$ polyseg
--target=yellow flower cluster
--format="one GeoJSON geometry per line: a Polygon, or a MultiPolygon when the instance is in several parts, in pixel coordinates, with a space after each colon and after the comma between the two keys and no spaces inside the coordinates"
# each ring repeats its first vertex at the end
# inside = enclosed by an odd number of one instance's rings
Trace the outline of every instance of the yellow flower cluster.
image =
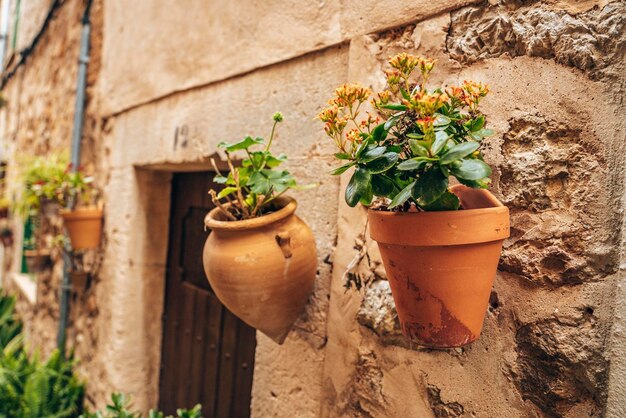
{"type": "Polygon", "coordinates": [[[409,100],[403,99],[402,102],[407,108],[416,112],[421,117],[425,117],[432,116],[442,105],[450,102],[449,96],[445,93],[437,92],[429,93],[425,90],[421,90],[415,92],[410,98],[409,100]]]}
{"type": "Polygon", "coordinates": [[[359,109],[362,104],[367,101],[372,92],[368,89],[358,84],[344,84],[335,89],[335,96],[327,103],[331,106],[324,109],[316,117],[325,123],[324,130],[335,142],[340,151],[347,153],[352,152],[357,144],[362,141],[361,133],[363,129],[369,130],[369,125],[375,121],[368,113],[368,119],[359,123],[356,120],[359,113],[359,109]],[[351,119],[356,127],[344,136],[344,131],[347,124],[351,119]],[[347,143],[352,144],[347,147],[347,143]]]}
{"type": "Polygon", "coordinates": [[[350,107],[358,102],[359,104],[367,100],[371,92],[370,90],[357,84],[343,84],[343,85],[335,89],[335,97],[327,102],[331,105],[334,105],[340,107],[350,107]]]}
{"type": "Polygon", "coordinates": [[[409,90],[409,78],[414,69],[419,68],[421,75],[421,85],[424,85],[430,73],[433,69],[436,61],[435,60],[419,56],[408,54],[403,52],[389,59],[389,63],[392,69],[384,71],[390,90],[395,93],[402,87],[406,90],[409,90]],[[404,82],[404,86],[400,85],[404,82]]]}
{"type": "Polygon", "coordinates": [[[454,100],[460,103],[467,105],[472,112],[476,111],[480,100],[489,93],[489,87],[485,84],[479,82],[469,81],[465,80],[461,86],[450,86],[446,88],[446,93],[454,100]]]}

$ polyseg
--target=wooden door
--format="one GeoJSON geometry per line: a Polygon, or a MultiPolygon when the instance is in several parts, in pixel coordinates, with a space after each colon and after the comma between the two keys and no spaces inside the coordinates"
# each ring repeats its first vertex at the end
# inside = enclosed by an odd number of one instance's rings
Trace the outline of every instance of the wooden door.
{"type": "Polygon", "coordinates": [[[202,264],[202,250],[209,231],[204,231],[203,220],[206,214],[212,207],[207,191],[216,185],[212,183],[213,173],[180,173],[173,176],[166,289],[163,322],[163,336],[159,407],[167,414],[175,414],[176,408],[190,408],[198,403],[202,404],[203,417],[248,417],[250,413],[250,402],[256,341],[255,330],[241,321],[223,306],[213,292],[206,278],[202,264]]]}

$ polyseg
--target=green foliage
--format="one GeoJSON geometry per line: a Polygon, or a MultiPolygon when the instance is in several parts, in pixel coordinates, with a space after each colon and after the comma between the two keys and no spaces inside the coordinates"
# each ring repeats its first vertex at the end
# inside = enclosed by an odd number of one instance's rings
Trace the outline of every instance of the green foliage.
{"type": "Polygon", "coordinates": [[[72,371],[74,363],[72,356],[64,358],[59,351],[54,351],[48,360],[44,362],[39,359],[39,355],[28,356],[23,343],[23,337],[21,333],[22,324],[15,316],[14,310],[15,302],[14,298],[0,294],[0,418],[77,417],[82,411],[84,392],[84,384],[78,380],[72,371]]]}
{"type": "Polygon", "coordinates": [[[92,198],[92,177],[87,177],[80,171],[72,172],[67,156],[63,154],[53,154],[53,155],[29,158],[22,161],[21,177],[23,184],[20,200],[15,203],[16,212],[24,216],[37,212],[43,203],[48,202],[57,203],[65,207],[69,202],[76,203],[88,203],[92,198]]]}
{"type": "MultiPolygon", "coordinates": [[[[97,411],[93,413],[88,412],[82,415],[81,418],[144,418],[141,413],[131,410],[131,402],[130,398],[123,394],[119,393],[113,393],[111,396],[111,403],[107,405],[105,411],[97,411]]],[[[185,409],[177,409],[176,418],[202,418],[201,407],[200,405],[196,405],[195,407],[189,410],[185,409]]],[[[148,418],[174,418],[172,415],[165,416],[163,412],[153,410],[149,410],[148,418]]]]}
{"type": "Polygon", "coordinates": [[[266,145],[264,139],[259,137],[255,138],[248,136],[236,143],[221,143],[217,146],[225,151],[230,171],[227,176],[222,175],[215,166],[218,175],[213,179],[216,183],[226,185],[219,193],[213,189],[209,191],[215,205],[220,208],[229,220],[237,220],[254,218],[272,210],[272,202],[290,189],[307,187],[298,186],[296,180],[288,171],[276,168],[286,160],[286,155],[274,156],[270,150],[277,124],[283,121],[283,115],[277,112],[273,117],[274,122],[269,140],[266,145]],[[235,167],[232,158],[232,153],[244,151],[247,157],[243,159],[240,166],[235,167]],[[254,147],[262,147],[254,151],[254,147]]]}
{"type": "Polygon", "coordinates": [[[459,182],[473,188],[487,188],[490,182],[491,168],[484,162],[480,149],[483,138],[494,133],[485,127],[486,119],[478,110],[479,101],[489,92],[487,86],[466,80],[461,86],[430,90],[426,89],[426,83],[435,61],[403,53],[390,59],[391,69],[386,71],[388,89],[380,93],[371,101],[379,112],[377,117],[367,112],[367,117],[359,119],[361,108],[372,92],[356,84],[346,84],[337,88],[328,108],[324,109],[317,117],[325,123],[325,130],[340,150],[335,156],[343,163],[331,173],[337,176],[355,167],[346,189],[344,198],[350,207],[360,203],[367,206],[376,198],[383,198],[388,209],[408,210],[413,206],[425,211],[456,210],[460,207],[458,198],[449,191],[449,178],[453,177],[459,182]],[[415,69],[419,74],[418,81],[410,77],[415,69]],[[351,122],[355,128],[348,131],[346,126],[351,122]],[[391,102],[395,97],[399,103],[391,102]]]}

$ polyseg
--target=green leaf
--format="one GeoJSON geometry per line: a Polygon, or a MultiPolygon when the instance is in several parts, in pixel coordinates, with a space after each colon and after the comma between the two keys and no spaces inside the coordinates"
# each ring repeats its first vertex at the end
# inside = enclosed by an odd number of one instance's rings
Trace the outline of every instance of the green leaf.
{"type": "Polygon", "coordinates": [[[410,148],[414,155],[423,156],[428,156],[428,149],[421,144],[419,143],[424,141],[420,141],[413,139],[409,139],[409,144],[410,148]]]}
{"type": "Polygon", "coordinates": [[[492,171],[488,164],[481,160],[475,159],[463,159],[460,164],[450,166],[450,171],[458,178],[466,180],[477,180],[482,179],[491,175],[492,171]]]}
{"type": "Polygon", "coordinates": [[[287,160],[287,156],[285,154],[281,154],[277,157],[274,157],[270,152],[266,152],[266,166],[270,168],[274,168],[278,166],[287,160]]]}
{"type": "Polygon", "coordinates": [[[366,165],[368,169],[372,174],[376,174],[384,172],[388,170],[395,165],[399,157],[397,153],[393,152],[387,152],[380,157],[370,162],[366,165]]]}
{"type": "Polygon", "coordinates": [[[421,207],[427,211],[439,211],[458,210],[460,205],[458,197],[452,193],[447,191],[436,200],[430,204],[421,207]]]}
{"type": "Polygon", "coordinates": [[[416,183],[415,181],[409,184],[403,189],[393,198],[388,207],[390,210],[398,206],[402,205],[411,197],[413,189],[416,183]]]}
{"type": "Polygon", "coordinates": [[[372,176],[372,191],[375,196],[381,196],[388,197],[392,195],[395,189],[393,181],[389,178],[387,176],[378,174],[372,176]]]}
{"type": "Polygon", "coordinates": [[[349,154],[345,153],[338,153],[334,154],[335,158],[344,160],[348,160],[352,157],[349,154]]]}
{"type": "Polygon", "coordinates": [[[442,174],[440,170],[435,167],[427,171],[418,178],[412,191],[413,198],[417,201],[420,206],[424,205],[425,206],[431,204],[439,198],[442,194],[446,192],[448,185],[448,179],[442,174]]]}
{"type": "Polygon", "coordinates": [[[385,104],[387,105],[382,105],[378,107],[382,108],[397,111],[404,111],[408,108],[404,105],[400,104],[385,104]]]}
{"type": "Polygon", "coordinates": [[[391,127],[395,126],[400,118],[404,112],[403,112],[392,115],[384,124],[384,129],[388,131],[391,127]]]}
{"type": "Polygon", "coordinates": [[[434,126],[436,127],[440,127],[448,125],[451,123],[451,119],[448,117],[442,114],[436,113],[435,116],[434,126]]]}
{"type": "Polygon", "coordinates": [[[448,140],[449,136],[448,135],[445,131],[437,131],[435,134],[435,139],[432,144],[430,148],[431,155],[435,156],[441,151],[448,140]]]}
{"type": "Polygon", "coordinates": [[[349,163],[344,165],[336,169],[331,172],[331,175],[339,175],[343,173],[349,169],[351,167],[355,165],[355,162],[351,162],[349,163]]]}
{"type": "Polygon", "coordinates": [[[371,135],[375,143],[378,144],[383,141],[387,136],[388,132],[385,128],[385,123],[382,123],[378,125],[372,130],[371,135]]]}
{"type": "Polygon", "coordinates": [[[280,171],[265,169],[259,171],[255,171],[250,177],[247,182],[246,185],[251,187],[250,191],[254,194],[268,195],[272,192],[281,193],[290,188],[296,185],[295,179],[293,177],[288,171],[280,171]]]}
{"type": "Polygon", "coordinates": [[[460,183],[466,186],[471,187],[477,189],[484,189],[488,188],[490,183],[491,183],[491,179],[488,177],[487,177],[477,180],[466,180],[461,178],[457,178],[460,183]]]}
{"type": "Polygon", "coordinates": [[[257,138],[255,139],[249,136],[248,136],[241,141],[233,144],[230,144],[223,142],[217,145],[219,146],[217,147],[225,149],[227,152],[231,152],[239,150],[243,150],[247,149],[251,146],[261,144],[264,140],[261,138],[257,138]]]}
{"type": "Polygon", "coordinates": [[[235,187],[227,187],[223,189],[217,194],[217,199],[221,199],[237,191],[237,188],[235,187]]]}
{"type": "Polygon", "coordinates": [[[358,147],[355,153],[355,158],[359,159],[363,153],[368,147],[369,146],[368,141],[363,141],[358,147]]]}
{"type": "Polygon", "coordinates": [[[366,163],[374,160],[378,158],[384,154],[387,149],[383,146],[370,146],[360,155],[359,162],[362,163],[366,163]]]}
{"type": "Polygon", "coordinates": [[[485,121],[485,120],[484,116],[480,115],[474,119],[472,119],[466,122],[465,125],[466,128],[471,131],[474,132],[478,131],[483,128],[485,121]]]}
{"type": "Polygon", "coordinates": [[[470,141],[454,145],[444,154],[439,163],[444,165],[465,157],[471,154],[479,148],[480,144],[478,142],[470,141]]]}
{"type": "Polygon", "coordinates": [[[345,193],[345,201],[350,207],[354,207],[360,201],[372,193],[371,174],[365,167],[357,167],[346,188],[345,193]]]}
{"type": "Polygon", "coordinates": [[[397,166],[398,170],[405,171],[412,171],[420,169],[421,167],[425,165],[425,161],[412,158],[413,159],[406,160],[402,162],[397,166]]]}
{"type": "Polygon", "coordinates": [[[471,138],[477,141],[481,141],[484,137],[493,135],[494,131],[490,129],[486,129],[484,128],[474,132],[470,132],[469,134],[471,138]]]}
{"type": "Polygon", "coordinates": [[[415,133],[410,133],[406,135],[408,138],[417,139],[423,139],[424,137],[424,135],[423,134],[415,133]]]}
{"type": "Polygon", "coordinates": [[[218,184],[225,184],[227,181],[228,179],[229,178],[218,174],[214,176],[213,181],[218,184]]]}

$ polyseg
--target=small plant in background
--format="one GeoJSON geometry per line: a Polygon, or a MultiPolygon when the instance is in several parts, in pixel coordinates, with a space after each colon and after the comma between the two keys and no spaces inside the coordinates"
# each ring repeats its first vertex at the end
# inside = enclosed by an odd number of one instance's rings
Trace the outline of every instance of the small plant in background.
{"type": "MultiPolygon", "coordinates": [[[[87,413],[81,416],[81,418],[140,418],[144,417],[141,413],[131,410],[131,405],[130,398],[123,394],[119,393],[113,393],[111,396],[111,403],[106,406],[106,410],[103,412],[99,411],[92,413],[87,413]]],[[[201,418],[201,405],[196,405],[195,407],[189,410],[185,409],[177,409],[177,413],[176,417],[181,418],[201,418]]],[[[170,415],[166,417],[161,411],[150,410],[147,418],[174,418],[170,415]]]]}
{"type": "Polygon", "coordinates": [[[22,324],[15,316],[15,299],[9,296],[5,296],[0,293],[0,417],[23,418],[46,417],[76,417],[82,412],[84,393],[84,385],[73,372],[74,362],[72,356],[65,358],[57,349],[53,352],[48,360],[43,363],[36,352],[32,357],[28,355],[23,343],[22,324]]]}
{"type": "Polygon", "coordinates": [[[286,161],[287,157],[283,154],[275,156],[271,153],[270,148],[274,139],[278,123],[284,121],[281,113],[277,112],[272,116],[274,121],[269,139],[266,144],[264,139],[259,137],[255,138],[248,136],[239,142],[231,144],[222,142],[217,146],[225,151],[229,170],[228,176],[222,175],[214,163],[214,167],[217,173],[214,179],[216,183],[226,185],[221,191],[209,190],[213,202],[221,211],[227,219],[233,221],[254,218],[273,211],[273,201],[290,189],[299,188],[295,179],[288,171],[277,169],[279,165],[286,161]],[[247,158],[241,160],[241,166],[235,167],[232,156],[236,152],[245,152],[247,158]]]}
{"type": "Polygon", "coordinates": [[[484,162],[480,148],[482,139],[494,133],[485,127],[485,117],[478,109],[479,102],[489,91],[486,85],[467,80],[460,85],[427,89],[427,81],[435,65],[434,60],[404,53],[400,53],[389,60],[390,69],[385,72],[388,87],[370,99],[378,114],[373,114],[362,109],[373,94],[370,90],[356,84],[345,84],[335,90],[335,95],[318,117],[324,124],[325,131],[338,148],[337,158],[345,163],[332,173],[338,175],[354,166],[355,170],[346,189],[345,199],[350,207],[360,203],[369,206],[376,197],[384,208],[398,211],[421,210],[457,210],[460,206],[458,198],[448,190],[449,178],[453,177],[461,183],[472,188],[488,188],[492,169],[484,162]]]}
{"type": "Polygon", "coordinates": [[[23,215],[28,215],[39,211],[44,204],[53,203],[62,206],[91,203],[94,197],[92,185],[93,178],[84,175],[81,171],[72,172],[70,163],[65,155],[54,154],[46,157],[36,157],[23,162],[22,177],[23,187],[21,198],[16,204],[16,211],[23,215]]]}

